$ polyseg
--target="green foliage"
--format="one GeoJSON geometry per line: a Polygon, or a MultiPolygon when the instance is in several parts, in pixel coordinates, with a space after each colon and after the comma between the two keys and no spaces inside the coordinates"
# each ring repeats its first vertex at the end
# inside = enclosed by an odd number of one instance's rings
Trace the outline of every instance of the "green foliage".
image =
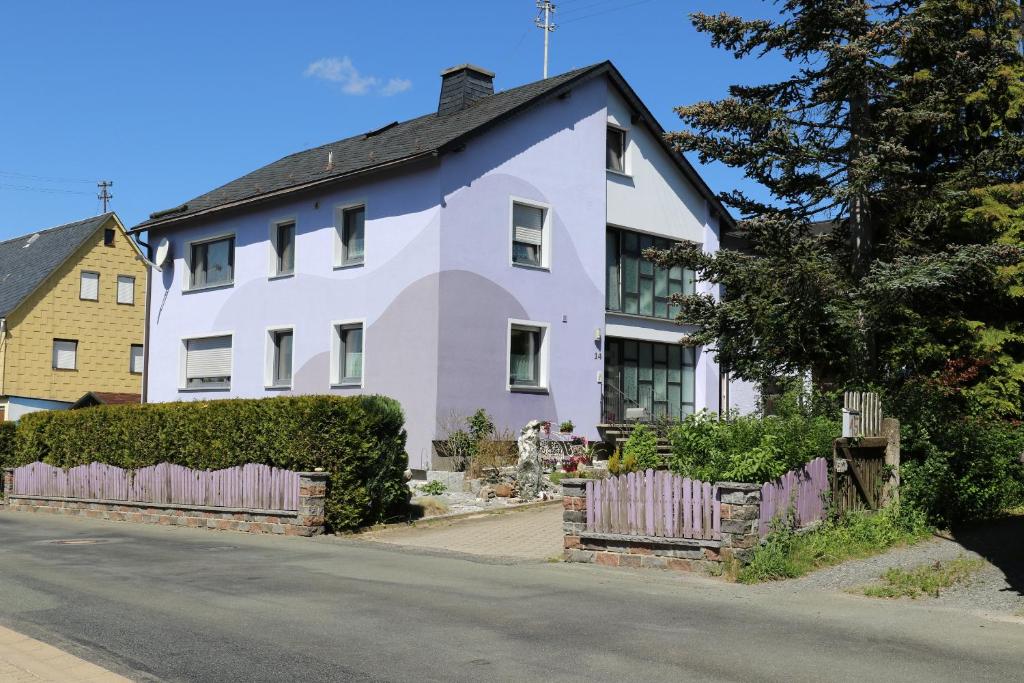
{"type": "MultiPolygon", "coordinates": [[[[15,448],[16,422],[4,421],[0,423],[0,473],[5,468],[11,467],[15,466],[15,448]]],[[[0,483],[0,488],[2,488],[2,483],[0,483]]]]}
{"type": "Polygon", "coordinates": [[[467,420],[470,434],[475,441],[479,441],[494,434],[495,430],[495,425],[491,417],[484,408],[480,408],[467,420]]]}
{"type": "Polygon", "coordinates": [[[644,424],[637,424],[632,431],[624,445],[622,466],[626,472],[639,471],[644,471],[648,469],[657,469],[663,464],[662,459],[658,452],[658,437],[654,430],[644,424]]]}
{"type": "Polygon", "coordinates": [[[559,431],[565,433],[571,433],[574,429],[575,425],[571,420],[567,420],[562,422],[559,427],[559,431]]]}
{"type": "Polygon", "coordinates": [[[635,454],[631,453],[624,455],[621,448],[617,447],[608,461],[608,468],[609,474],[614,475],[625,474],[638,471],[638,468],[635,454]]]}
{"type": "Polygon", "coordinates": [[[426,484],[418,486],[418,490],[427,495],[435,496],[444,494],[448,488],[444,482],[439,480],[428,481],[426,484]]]}
{"type": "Polygon", "coordinates": [[[756,548],[749,563],[741,569],[737,577],[740,582],[752,583],[798,577],[816,569],[837,564],[847,560],[871,556],[897,545],[912,544],[928,536],[931,532],[922,514],[907,507],[893,506],[876,513],[850,513],[836,521],[827,521],[812,530],[797,534],[789,525],[782,524],[773,530],[762,545],[756,548]]]}
{"type": "Polygon", "coordinates": [[[15,460],[18,465],[38,460],[66,468],[98,461],[129,469],[169,462],[196,469],[220,469],[248,463],[259,463],[296,471],[309,471],[322,467],[329,475],[325,514],[330,529],[347,530],[379,522],[403,512],[410,496],[403,477],[407,464],[403,410],[395,400],[380,396],[304,396],[249,400],[244,399],[98,407],[72,411],[37,412],[22,417],[17,426],[15,460]]]}
{"type": "Polygon", "coordinates": [[[942,590],[966,581],[984,566],[984,561],[977,558],[970,558],[962,555],[952,560],[919,566],[910,570],[894,567],[887,570],[881,577],[882,583],[864,587],[861,592],[870,597],[893,598],[908,597],[914,599],[923,596],[939,597],[942,590]]]}
{"type": "Polygon", "coordinates": [[[669,466],[673,472],[704,481],[731,481],[758,483],[769,481],[818,457],[827,457],[831,452],[833,440],[842,432],[839,421],[814,409],[801,407],[788,395],[779,402],[780,415],[761,418],[750,414],[724,420],[705,412],[690,415],[668,433],[672,451],[669,466]]]}
{"type": "Polygon", "coordinates": [[[1018,0],[909,0],[886,5],[798,0],[778,4],[779,18],[745,19],[727,14],[693,14],[693,24],[717,46],[745,60],[774,54],[788,64],[776,82],[730,86],[728,98],[678,107],[685,128],[669,136],[679,150],[740,169],[771,194],[764,200],[736,191],[721,195],[724,202],[740,212],[751,253],[724,251],[708,254],[690,245],[676,247],[657,259],[660,266],[693,266],[701,279],[724,285],[726,296],[721,302],[702,294],[678,299],[682,319],[698,328],[693,343],[714,346],[720,363],[741,379],[764,380],[787,373],[813,371],[817,380],[843,386],[874,384],[894,388],[910,378],[940,373],[951,358],[978,359],[989,365],[974,381],[996,378],[981,394],[1005,413],[1020,409],[1020,342],[1010,337],[977,345],[979,329],[1020,335],[1021,305],[1008,297],[1023,290],[1024,221],[1018,187],[1024,180],[1024,57],[1020,52],[1021,12],[1018,0]],[[813,221],[837,216],[823,229],[813,221]]]}

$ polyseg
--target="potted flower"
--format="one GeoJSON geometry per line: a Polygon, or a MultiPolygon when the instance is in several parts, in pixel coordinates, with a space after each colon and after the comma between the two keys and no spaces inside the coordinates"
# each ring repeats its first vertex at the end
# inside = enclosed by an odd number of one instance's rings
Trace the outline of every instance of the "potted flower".
{"type": "Polygon", "coordinates": [[[573,432],[574,428],[574,423],[570,420],[566,420],[561,423],[559,427],[560,433],[565,434],[569,434],[573,432]]]}

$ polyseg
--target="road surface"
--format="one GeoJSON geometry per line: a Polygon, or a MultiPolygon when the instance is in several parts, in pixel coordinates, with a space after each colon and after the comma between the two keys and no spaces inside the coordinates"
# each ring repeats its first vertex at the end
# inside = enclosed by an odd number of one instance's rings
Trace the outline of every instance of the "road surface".
{"type": "Polygon", "coordinates": [[[793,594],[650,570],[625,570],[557,563],[492,561],[341,539],[281,538],[0,512],[0,623],[135,680],[201,681],[366,680],[411,681],[665,681],[696,680],[746,681],[1019,680],[1024,673],[1024,625],[945,610],[817,591],[793,594]]]}

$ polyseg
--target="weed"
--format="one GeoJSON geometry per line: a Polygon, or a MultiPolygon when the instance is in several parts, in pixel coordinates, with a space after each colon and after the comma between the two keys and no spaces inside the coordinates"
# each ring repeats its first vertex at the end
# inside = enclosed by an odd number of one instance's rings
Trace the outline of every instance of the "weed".
{"type": "Polygon", "coordinates": [[[448,487],[443,481],[437,480],[432,480],[418,487],[419,491],[432,496],[441,495],[445,493],[448,487]]]}
{"type": "Polygon", "coordinates": [[[890,568],[881,577],[882,583],[864,587],[860,590],[869,597],[888,598],[908,597],[915,599],[925,595],[938,598],[941,590],[966,581],[970,576],[982,568],[984,564],[982,560],[961,555],[954,560],[918,566],[910,570],[899,568],[890,568]]]}
{"type": "Polygon", "coordinates": [[[744,584],[798,577],[816,569],[837,564],[847,560],[871,556],[897,545],[913,544],[932,533],[921,513],[894,506],[875,513],[849,513],[839,520],[826,522],[812,531],[797,533],[787,526],[777,527],[755,551],[749,564],[738,572],[737,579],[744,584]]]}

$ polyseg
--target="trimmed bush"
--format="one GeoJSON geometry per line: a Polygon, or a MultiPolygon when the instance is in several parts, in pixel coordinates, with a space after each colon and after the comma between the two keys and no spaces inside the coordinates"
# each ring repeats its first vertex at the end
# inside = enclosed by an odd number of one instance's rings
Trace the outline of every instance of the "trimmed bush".
{"type": "Polygon", "coordinates": [[[220,469],[252,462],[297,471],[311,471],[318,467],[329,473],[326,506],[326,523],[333,531],[348,530],[382,521],[403,513],[409,497],[403,475],[408,463],[405,447],[404,415],[398,402],[383,396],[304,396],[261,399],[238,399],[138,405],[100,406],[83,410],[38,412],[21,417],[15,440],[15,463],[19,465],[39,460],[64,469],[97,461],[128,469],[169,462],[195,469],[220,469]]]}
{"type": "Polygon", "coordinates": [[[658,451],[658,436],[650,427],[644,424],[637,424],[626,441],[623,448],[623,466],[626,472],[635,471],[642,471],[659,468],[663,463],[658,451]]]}
{"type": "MultiPolygon", "coordinates": [[[[15,447],[16,422],[4,421],[0,423],[0,472],[5,468],[14,467],[15,459],[15,455],[14,451],[15,447]]],[[[3,490],[2,478],[0,478],[0,491],[3,490]]]]}

